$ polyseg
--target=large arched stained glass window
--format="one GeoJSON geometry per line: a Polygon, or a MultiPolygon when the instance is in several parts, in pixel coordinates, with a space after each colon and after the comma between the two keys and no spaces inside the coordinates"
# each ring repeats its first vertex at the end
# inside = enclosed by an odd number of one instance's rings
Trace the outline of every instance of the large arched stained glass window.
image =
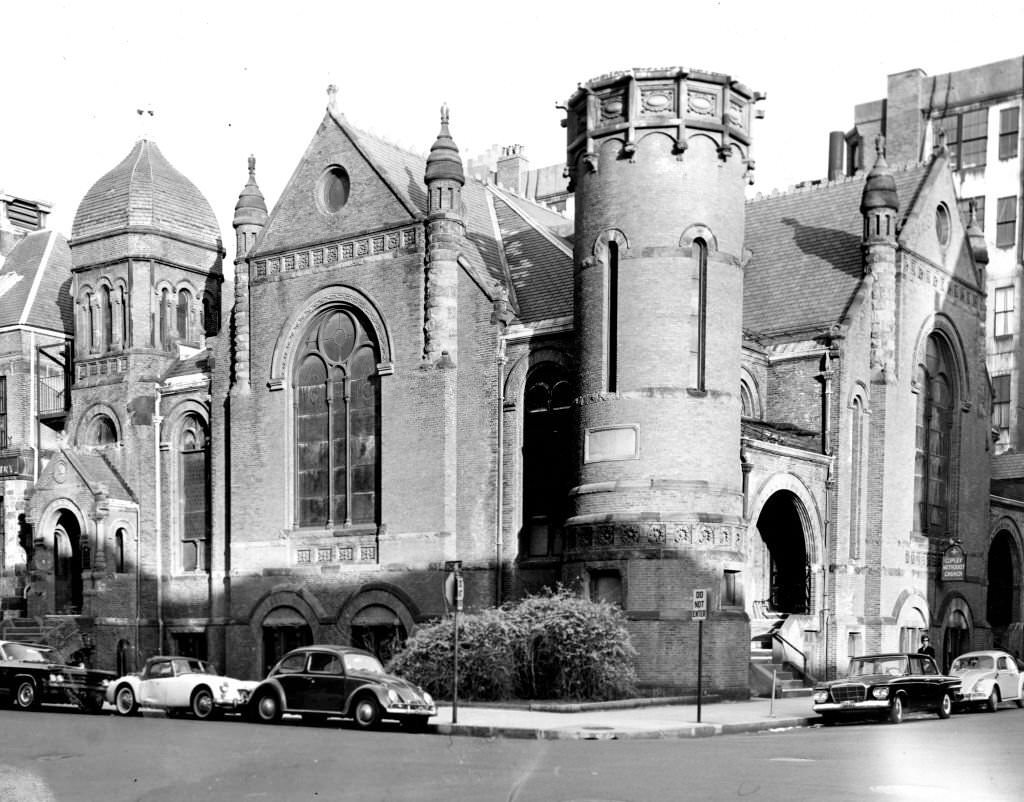
{"type": "Polygon", "coordinates": [[[375,523],[377,513],[379,406],[379,382],[376,374],[377,352],[374,341],[358,316],[346,309],[333,309],[318,316],[308,329],[297,356],[294,383],[297,517],[299,526],[343,526],[375,523]]]}
{"type": "Polygon", "coordinates": [[[205,426],[197,415],[189,415],[184,422],[180,437],[180,465],[181,555],[181,567],[183,571],[209,571],[210,491],[210,479],[208,443],[205,426]]]}
{"type": "Polygon", "coordinates": [[[915,482],[915,528],[919,531],[934,536],[946,536],[950,523],[950,497],[954,420],[953,411],[956,394],[950,354],[945,342],[934,334],[928,337],[924,363],[918,365],[917,374],[919,391],[917,406],[915,482]]]}

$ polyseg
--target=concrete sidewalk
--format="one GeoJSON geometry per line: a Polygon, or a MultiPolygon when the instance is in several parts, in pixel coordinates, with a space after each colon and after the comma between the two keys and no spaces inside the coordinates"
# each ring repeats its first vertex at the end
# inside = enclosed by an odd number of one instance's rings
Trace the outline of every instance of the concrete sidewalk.
{"type": "Polygon", "coordinates": [[[813,712],[810,698],[805,696],[773,700],[757,698],[745,701],[725,701],[705,703],[701,707],[701,722],[697,723],[697,704],[690,700],[676,704],[652,700],[640,700],[635,706],[623,707],[621,702],[604,705],[564,705],[564,713],[536,707],[556,708],[560,706],[488,706],[476,703],[458,705],[457,723],[452,723],[451,704],[439,705],[437,716],[432,719],[431,730],[440,734],[514,738],[592,740],[708,737],[714,735],[806,726],[819,722],[821,718],[813,712]]]}

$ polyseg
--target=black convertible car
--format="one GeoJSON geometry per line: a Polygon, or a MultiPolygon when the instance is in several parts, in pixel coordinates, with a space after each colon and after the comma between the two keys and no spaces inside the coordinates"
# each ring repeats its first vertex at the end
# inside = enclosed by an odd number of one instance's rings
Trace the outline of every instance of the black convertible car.
{"type": "Polygon", "coordinates": [[[850,662],[848,676],[844,679],[818,684],[813,692],[813,709],[822,716],[825,723],[829,723],[841,717],[870,715],[885,718],[894,723],[900,723],[906,710],[922,710],[936,713],[941,718],[949,718],[961,684],[959,677],[941,675],[933,659],[928,655],[902,653],[855,657],[850,662]]]}
{"type": "Polygon", "coordinates": [[[0,696],[11,702],[15,707],[26,710],[33,709],[41,703],[54,703],[73,704],[88,712],[99,713],[102,709],[106,688],[115,676],[113,672],[89,669],[78,666],[66,665],[57,652],[48,646],[0,640],[0,696]]]}

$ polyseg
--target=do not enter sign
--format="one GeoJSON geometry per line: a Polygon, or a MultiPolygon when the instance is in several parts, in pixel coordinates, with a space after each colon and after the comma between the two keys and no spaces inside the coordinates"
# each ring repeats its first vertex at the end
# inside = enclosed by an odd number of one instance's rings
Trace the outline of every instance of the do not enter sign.
{"type": "Polygon", "coordinates": [[[707,616],[707,611],[708,589],[694,589],[693,593],[692,612],[692,620],[701,621],[706,620],[707,616]]]}

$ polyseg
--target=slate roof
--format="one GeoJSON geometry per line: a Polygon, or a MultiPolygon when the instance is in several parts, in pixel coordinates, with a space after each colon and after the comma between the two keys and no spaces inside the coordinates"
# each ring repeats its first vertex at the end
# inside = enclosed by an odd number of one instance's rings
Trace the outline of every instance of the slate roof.
{"type": "Polygon", "coordinates": [[[211,373],[213,360],[211,351],[208,349],[176,361],[163,376],[164,381],[174,378],[192,375],[207,375],[211,373]]]}
{"type": "Polygon", "coordinates": [[[71,256],[67,240],[57,232],[45,230],[33,232],[24,237],[0,264],[0,326],[29,325],[51,330],[71,333],[73,329],[72,302],[69,290],[71,275],[71,256]]]}
{"type": "MultiPolygon", "coordinates": [[[[510,298],[519,311],[519,319],[525,322],[572,314],[573,281],[571,245],[561,234],[571,225],[567,219],[543,206],[501,191],[470,178],[463,187],[467,237],[476,247],[487,275],[509,288],[510,298]],[[539,229],[547,230],[556,242],[545,237],[539,229]],[[493,201],[495,214],[492,218],[489,197],[493,201]]],[[[426,159],[378,137],[344,123],[358,145],[395,188],[424,216],[428,213],[428,201],[424,181],[426,159]]],[[[480,267],[473,252],[466,256],[475,267],[480,267]]]]}
{"type": "Polygon", "coordinates": [[[63,452],[81,474],[88,484],[93,487],[101,483],[106,486],[108,496],[113,499],[132,502],[137,501],[120,476],[101,454],[77,451],[73,452],[63,452]]]}
{"type": "Polygon", "coordinates": [[[147,227],[174,234],[220,248],[220,228],[209,203],[195,185],[168,162],[154,142],[139,139],[124,160],[96,182],[81,201],[72,225],[72,240],[113,233],[128,227],[147,227]]]}
{"type": "MultiPolygon", "coordinates": [[[[779,338],[826,329],[843,321],[863,278],[863,263],[861,241],[863,221],[859,208],[865,177],[854,178],[747,201],[745,247],[753,253],[744,273],[744,328],[747,335],[757,338],[779,338]]],[[[899,198],[901,221],[909,213],[928,170],[928,164],[892,170],[899,198]]]]}

